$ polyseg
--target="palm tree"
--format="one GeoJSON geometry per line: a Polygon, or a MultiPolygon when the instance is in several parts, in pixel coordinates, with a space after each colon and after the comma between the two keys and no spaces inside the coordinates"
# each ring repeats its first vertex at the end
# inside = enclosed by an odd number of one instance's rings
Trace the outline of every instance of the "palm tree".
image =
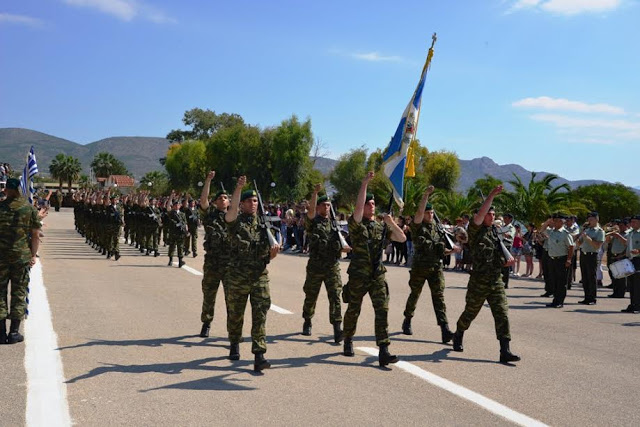
{"type": "Polygon", "coordinates": [[[96,177],[101,177],[106,178],[112,175],[127,175],[129,174],[123,163],[112,154],[107,152],[100,152],[95,156],[90,165],[94,172],[96,177]]]}
{"type": "Polygon", "coordinates": [[[61,190],[66,177],[64,174],[64,165],[66,160],[66,156],[62,153],[58,153],[52,161],[49,167],[49,171],[52,177],[59,181],[59,189],[61,190]]]}
{"type": "Polygon", "coordinates": [[[71,193],[72,186],[72,182],[79,179],[82,168],[81,164],[78,158],[71,156],[67,156],[64,167],[64,173],[66,177],[68,184],[68,192],[71,193]]]}
{"type": "Polygon", "coordinates": [[[78,179],[82,168],[80,161],[77,158],[59,153],[52,161],[49,167],[49,170],[53,178],[59,180],[59,189],[62,190],[63,182],[68,182],[68,191],[71,191],[72,182],[78,179]]]}
{"type": "Polygon", "coordinates": [[[465,196],[461,193],[449,191],[442,192],[436,191],[430,199],[433,203],[434,207],[440,218],[447,218],[451,221],[453,221],[458,217],[465,213],[471,215],[475,209],[479,207],[481,203],[481,199],[471,196],[465,196]]]}

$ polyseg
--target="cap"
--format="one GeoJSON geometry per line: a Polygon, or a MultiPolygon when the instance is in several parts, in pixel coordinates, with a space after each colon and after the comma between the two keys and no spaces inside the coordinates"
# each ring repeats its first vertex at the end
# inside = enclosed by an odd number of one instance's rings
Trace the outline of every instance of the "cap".
{"type": "Polygon", "coordinates": [[[513,215],[510,213],[505,213],[503,216],[503,217],[513,219],[513,215]]]}
{"type": "Polygon", "coordinates": [[[560,212],[557,212],[552,215],[553,220],[554,219],[561,219],[566,220],[568,216],[560,212]]]}
{"type": "Polygon", "coordinates": [[[318,204],[324,203],[329,201],[327,194],[322,196],[318,197],[317,201],[317,205],[318,204]]]}
{"type": "Polygon", "coordinates": [[[425,211],[428,211],[433,210],[433,205],[431,203],[427,203],[425,207],[425,211]]]}
{"type": "Polygon", "coordinates": [[[375,201],[375,198],[373,193],[366,193],[366,196],[365,203],[371,201],[371,200],[375,201]]]}
{"type": "Polygon", "coordinates": [[[20,186],[20,182],[18,179],[14,178],[9,178],[6,182],[6,187],[7,189],[18,190],[20,186]]]}
{"type": "Polygon", "coordinates": [[[248,191],[244,191],[241,195],[241,199],[239,200],[243,201],[249,198],[253,197],[257,197],[257,194],[255,190],[246,190],[248,191]]]}
{"type": "Polygon", "coordinates": [[[595,217],[596,219],[598,216],[598,212],[594,211],[587,213],[587,218],[591,217],[595,217]]]}
{"type": "Polygon", "coordinates": [[[219,190],[215,195],[213,200],[215,201],[216,200],[223,195],[226,195],[228,198],[228,193],[224,190],[219,190]]]}

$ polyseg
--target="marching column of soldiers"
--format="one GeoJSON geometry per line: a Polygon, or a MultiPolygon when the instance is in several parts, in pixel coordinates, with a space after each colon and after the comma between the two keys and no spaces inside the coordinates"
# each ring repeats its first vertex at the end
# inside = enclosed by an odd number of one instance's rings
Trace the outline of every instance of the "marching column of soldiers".
{"type": "MultiPolygon", "coordinates": [[[[200,222],[204,227],[204,270],[202,282],[201,337],[209,337],[218,288],[222,284],[227,314],[227,330],[230,343],[229,360],[239,360],[246,301],[252,305],[251,350],[255,357],[254,370],[259,372],[272,366],[266,358],[266,317],[271,303],[267,265],[281,250],[273,237],[257,190],[243,191],[247,177],[241,176],[231,197],[224,190],[216,192],[210,200],[210,186],[216,172],[210,171],[205,180],[198,205],[187,196],[174,193],[160,201],[145,192],[125,197],[120,208],[119,197],[103,193],[75,193],[75,227],[93,247],[108,258],[120,259],[119,240],[120,230],[124,225],[124,241],[147,255],[158,256],[161,237],[168,249],[170,267],[176,254],[179,268],[185,264],[184,257],[190,254],[197,257],[197,229],[200,222]]],[[[305,222],[310,254],[303,287],[304,294],[302,335],[311,335],[317,299],[323,282],[329,301],[329,321],[333,326],[335,344],[344,342],[343,355],[354,356],[353,342],[364,296],[369,294],[375,313],[374,325],[380,367],[397,362],[399,358],[389,352],[388,316],[389,290],[381,257],[383,248],[392,240],[402,242],[407,237],[389,213],[377,218],[375,199],[366,189],[374,174],[370,171],[362,181],[354,212],[347,222],[351,247],[347,245],[328,197],[320,194],[322,185],[315,185],[305,222]],[[342,284],[339,261],[343,252],[351,252],[347,285],[342,284]],[[347,305],[343,323],[341,298],[347,305]]],[[[443,345],[453,341],[453,351],[463,351],[463,336],[486,301],[490,306],[500,347],[500,362],[507,363],[521,360],[510,349],[511,338],[506,293],[508,269],[515,262],[509,251],[514,235],[511,215],[505,214],[505,225],[499,229],[495,225],[495,211],[491,202],[502,190],[501,185],[495,188],[475,213],[467,231],[472,263],[464,311],[457,321],[455,334],[449,327],[444,296],[443,257],[460,250],[440,224],[429,198],[435,188],[428,186],[410,226],[415,249],[408,286],[411,292],[406,302],[402,333],[412,335],[412,321],[424,284],[428,283],[443,345]]],[[[606,234],[598,224],[598,213],[591,212],[583,231],[565,228],[566,216],[558,212],[540,226],[540,235],[546,245],[542,263],[545,276],[545,296],[555,297],[548,307],[561,308],[571,283],[572,260],[579,247],[585,298],[581,304],[595,305],[595,255],[600,248],[607,248],[609,265],[626,259],[635,271],[621,278],[613,277],[613,298],[623,298],[629,288],[632,303],[622,312],[639,313],[640,306],[640,216],[616,222],[616,229],[606,234]]]]}

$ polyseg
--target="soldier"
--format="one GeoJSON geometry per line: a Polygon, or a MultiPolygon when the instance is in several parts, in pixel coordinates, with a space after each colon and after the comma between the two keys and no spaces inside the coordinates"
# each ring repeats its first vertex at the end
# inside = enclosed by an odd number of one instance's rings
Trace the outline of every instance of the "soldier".
{"type": "Polygon", "coordinates": [[[187,221],[188,234],[187,235],[184,242],[185,254],[187,257],[191,252],[194,258],[197,257],[197,248],[198,228],[200,224],[199,212],[193,199],[190,199],[183,204],[182,210],[186,217],[187,221]]]}
{"type": "MultiPolygon", "coordinates": [[[[442,260],[445,255],[450,254],[454,250],[447,250],[445,246],[445,237],[434,222],[434,212],[432,204],[428,203],[428,199],[435,189],[430,185],[426,190],[420,202],[413,221],[410,225],[414,246],[414,254],[409,283],[411,291],[406,303],[404,314],[405,318],[402,325],[404,335],[412,335],[411,320],[414,314],[419,297],[427,280],[431,293],[432,301],[438,324],[441,328],[442,342],[447,343],[452,340],[453,334],[449,328],[444,299],[445,283],[442,260]]],[[[455,245],[455,249],[459,252],[460,248],[455,245]]]]}
{"type": "Polygon", "coordinates": [[[114,256],[116,261],[120,258],[119,243],[120,228],[121,228],[123,220],[122,208],[118,204],[118,196],[110,196],[106,210],[107,220],[105,230],[107,238],[107,260],[114,256]]]}
{"type": "Polygon", "coordinates": [[[223,190],[216,192],[211,206],[208,199],[211,181],[215,175],[215,171],[210,171],[205,180],[201,194],[199,211],[205,231],[204,249],[205,253],[202,284],[203,299],[201,315],[202,326],[200,337],[209,337],[210,325],[213,319],[217,292],[221,281],[222,281],[226,305],[227,297],[225,276],[229,260],[229,248],[227,228],[224,218],[229,206],[229,198],[227,193],[223,190]]]}
{"type": "Polygon", "coordinates": [[[272,366],[264,357],[266,350],[266,316],[271,304],[268,273],[266,266],[278,253],[280,246],[276,243],[270,246],[266,229],[259,226],[257,215],[258,203],[257,193],[253,190],[242,192],[247,177],[241,176],[234,191],[229,210],[224,214],[229,233],[230,251],[230,262],[227,276],[227,306],[228,314],[227,327],[231,346],[229,358],[234,361],[240,359],[239,344],[242,338],[242,330],[247,297],[249,297],[252,309],[252,352],[255,356],[254,371],[259,372],[272,366]]]}
{"type": "MultiPolygon", "coordinates": [[[[573,215],[569,215],[565,224],[565,227],[571,236],[574,241],[577,239],[580,233],[580,228],[577,222],[577,216],[573,215]]],[[[579,251],[574,251],[573,256],[571,261],[570,274],[568,280],[567,289],[571,289],[572,285],[575,280],[576,276],[577,264],[577,252],[579,251]]]]}
{"type": "Polygon", "coordinates": [[[0,344],[14,344],[25,340],[19,331],[21,321],[24,317],[27,304],[26,302],[30,268],[36,263],[36,256],[39,245],[39,233],[41,226],[36,209],[21,197],[18,190],[20,183],[18,179],[11,178],[7,180],[5,190],[6,198],[0,202],[0,344]],[[9,281],[11,282],[11,304],[10,311],[8,311],[7,296],[9,281]],[[11,319],[10,331],[7,335],[6,322],[7,317],[11,319]]]}
{"type": "Polygon", "coordinates": [[[61,190],[59,189],[57,189],[55,194],[56,198],[55,203],[55,211],[58,212],[59,212],[62,206],[63,200],[63,194],[61,190]]]}
{"type": "MultiPolygon", "coordinates": [[[[504,225],[498,229],[498,234],[507,250],[511,251],[513,244],[514,238],[516,234],[516,230],[513,224],[513,216],[510,212],[503,215],[504,225]]],[[[504,288],[508,290],[509,279],[510,275],[511,267],[504,267],[502,271],[502,279],[504,284],[504,288]]]]}
{"type": "Polygon", "coordinates": [[[571,262],[574,252],[574,242],[570,233],[564,226],[567,217],[560,213],[555,213],[550,220],[545,221],[540,228],[547,239],[547,274],[554,298],[552,302],[545,306],[552,308],[562,308],[565,300],[568,286],[568,280],[571,274],[571,262]]]}
{"type": "MultiPolygon", "coordinates": [[[[620,220],[618,219],[613,221],[618,228],[616,231],[615,229],[606,235],[605,242],[607,246],[607,268],[613,263],[626,258],[627,239],[631,230],[627,219],[620,220]]],[[[609,274],[612,282],[613,293],[607,296],[610,298],[624,298],[627,287],[627,278],[625,277],[616,279],[611,273],[611,269],[609,267],[609,274]]]]}
{"type": "Polygon", "coordinates": [[[627,257],[632,261],[636,273],[628,277],[629,288],[630,292],[630,302],[629,306],[621,311],[625,313],[640,313],[640,214],[632,217],[630,222],[631,228],[627,238],[627,257]]]}
{"type": "Polygon", "coordinates": [[[177,248],[178,261],[178,268],[182,267],[185,263],[183,259],[184,238],[187,232],[186,219],[184,215],[180,210],[180,202],[177,198],[172,200],[174,194],[167,200],[168,220],[169,244],[169,251],[168,249],[169,261],[168,266],[172,266],[174,254],[177,248]]]}
{"type": "Polygon", "coordinates": [[[503,268],[514,263],[513,257],[508,254],[504,254],[500,246],[500,241],[494,224],[495,210],[491,205],[494,198],[504,188],[500,185],[493,189],[473,218],[469,226],[468,232],[473,266],[470,275],[466,297],[466,306],[457,323],[457,329],[453,338],[453,350],[463,352],[463,335],[477,315],[486,300],[489,304],[495,321],[496,334],[500,344],[500,362],[505,363],[520,360],[520,357],[510,352],[510,335],[508,315],[508,304],[501,277],[503,268]]]}
{"type": "Polygon", "coordinates": [[[595,305],[597,297],[597,285],[596,270],[599,264],[597,259],[600,248],[604,242],[605,238],[604,230],[600,226],[598,222],[598,212],[591,212],[587,215],[588,225],[580,234],[576,241],[576,246],[580,248],[580,268],[585,298],[577,303],[588,305],[595,305]]]}
{"type": "Polygon", "coordinates": [[[145,209],[145,228],[146,226],[145,235],[145,239],[146,255],[150,255],[152,251],[155,257],[159,256],[159,248],[160,228],[162,224],[161,212],[157,204],[158,200],[154,196],[150,200],[150,204],[145,209]]]}
{"type": "Polygon", "coordinates": [[[387,227],[376,221],[374,194],[367,193],[368,184],[374,176],[374,172],[369,171],[362,181],[353,215],[349,218],[348,223],[353,255],[348,270],[349,280],[343,291],[345,301],[349,303],[344,320],[344,335],[345,339],[343,355],[350,357],[354,356],[353,345],[353,339],[364,296],[368,293],[371,299],[375,313],[375,327],[376,343],[379,347],[379,363],[382,367],[398,361],[398,357],[389,353],[388,319],[389,290],[385,278],[386,269],[381,262],[382,248],[386,247],[388,238],[401,242],[405,241],[406,237],[391,215],[384,214],[383,219],[387,227]],[[383,231],[388,227],[389,230],[385,236],[383,231]]]}
{"type": "MultiPolygon", "coordinates": [[[[309,243],[310,256],[306,269],[306,278],[303,288],[305,295],[302,313],[304,320],[302,335],[311,336],[312,321],[315,311],[316,304],[322,283],[324,282],[329,300],[329,317],[334,330],[334,343],[342,343],[343,335],[341,328],[342,318],[340,297],[342,290],[339,262],[343,248],[340,242],[339,231],[332,228],[330,216],[331,208],[331,203],[326,195],[318,197],[318,193],[322,189],[322,184],[315,184],[308,211],[305,217],[305,229],[309,243]]],[[[348,246],[344,251],[349,251],[348,246]]]]}

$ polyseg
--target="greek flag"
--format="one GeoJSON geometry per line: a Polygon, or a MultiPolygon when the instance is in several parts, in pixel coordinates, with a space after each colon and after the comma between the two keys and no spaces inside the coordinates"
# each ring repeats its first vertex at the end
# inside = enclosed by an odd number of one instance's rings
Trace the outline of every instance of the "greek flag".
{"type": "Polygon", "coordinates": [[[421,102],[421,98],[427,74],[433,54],[433,49],[436,39],[435,33],[432,38],[432,44],[430,49],[417,86],[413,95],[403,114],[395,133],[383,154],[383,161],[382,166],[384,173],[389,179],[391,183],[393,191],[393,196],[397,204],[402,208],[404,204],[403,199],[404,182],[407,159],[407,154],[410,144],[415,138],[418,124],[421,102]]]}
{"type": "Polygon", "coordinates": [[[34,203],[33,202],[33,194],[35,194],[35,190],[33,186],[32,178],[38,173],[38,168],[33,146],[32,146],[28,155],[27,161],[25,166],[20,180],[21,184],[22,193],[24,197],[28,199],[30,204],[34,203]]]}

